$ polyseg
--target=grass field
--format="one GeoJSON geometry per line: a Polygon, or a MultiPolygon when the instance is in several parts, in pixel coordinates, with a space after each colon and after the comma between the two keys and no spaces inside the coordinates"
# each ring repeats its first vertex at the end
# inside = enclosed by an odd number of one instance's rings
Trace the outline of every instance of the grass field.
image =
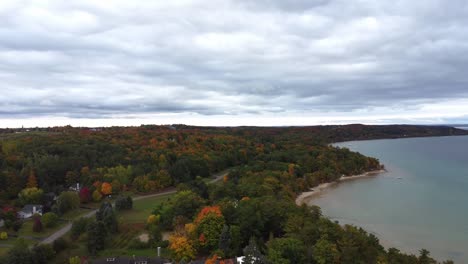
{"type": "Polygon", "coordinates": [[[0,247],[0,256],[3,256],[8,252],[9,248],[0,247]]]}
{"type": "Polygon", "coordinates": [[[165,201],[170,198],[174,194],[168,194],[168,195],[152,197],[150,198],[134,201],[133,205],[133,209],[128,211],[119,212],[118,215],[119,222],[126,223],[144,223],[155,207],[157,205],[165,201]]]}

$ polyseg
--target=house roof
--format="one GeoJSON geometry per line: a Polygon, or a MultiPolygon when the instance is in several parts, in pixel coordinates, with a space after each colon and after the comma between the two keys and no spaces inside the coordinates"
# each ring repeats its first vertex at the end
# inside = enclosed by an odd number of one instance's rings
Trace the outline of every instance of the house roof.
{"type": "Polygon", "coordinates": [[[42,205],[32,204],[28,204],[24,206],[19,212],[27,213],[31,213],[33,212],[33,208],[36,207],[36,211],[42,210],[43,206],[42,205]]]}

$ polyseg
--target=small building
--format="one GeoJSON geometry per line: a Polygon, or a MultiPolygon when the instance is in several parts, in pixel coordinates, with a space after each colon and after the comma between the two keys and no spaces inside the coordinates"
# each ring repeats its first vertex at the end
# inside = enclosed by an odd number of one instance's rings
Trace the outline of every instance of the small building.
{"type": "Polygon", "coordinates": [[[19,218],[24,219],[26,219],[31,217],[35,214],[43,215],[43,207],[42,205],[32,204],[27,204],[29,205],[25,205],[22,210],[21,210],[17,213],[19,218]]]}
{"type": "Polygon", "coordinates": [[[80,192],[81,188],[80,183],[76,183],[76,185],[71,186],[70,185],[69,190],[77,192],[80,192]]]}

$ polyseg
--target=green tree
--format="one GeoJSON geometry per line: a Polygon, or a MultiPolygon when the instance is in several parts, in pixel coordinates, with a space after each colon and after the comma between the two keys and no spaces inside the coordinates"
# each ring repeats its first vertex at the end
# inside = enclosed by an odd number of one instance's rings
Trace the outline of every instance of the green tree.
{"type": "Polygon", "coordinates": [[[85,233],[91,220],[88,218],[81,217],[73,222],[72,224],[71,231],[71,235],[73,239],[77,239],[81,234],[85,233]]]}
{"type": "Polygon", "coordinates": [[[56,225],[58,222],[59,218],[56,214],[52,212],[49,212],[42,215],[41,220],[45,227],[49,228],[52,227],[56,226],[56,225]]]}
{"type": "Polygon", "coordinates": [[[210,213],[203,218],[197,225],[197,234],[199,235],[199,239],[201,246],[209,252],[210,252],[218,248],[219,244],[219,239],[225,223],[224,218],[220,216],[210,213]]]}
{"type": "Polygon", "coordinates": [[[107,235],[107,232],[105,223],[101,221],[97,221],[95,222],[91,222],[88,226],[88,236],[87,245],[88,251],[91,255],[96,256],[97,252],[105,248],[105,243],[107,235]]]}
{"type": "Polygon", "coordinates": [[[116,199],[115,203],[115,207],[117,211],[128,210],[132,209],[133,205],[133,201],[131,197],[130,196],[124,197],[125,196],[120,196],[116,199]]]}
{"type": "Polygon", "coordinates": [[[75,257],[70,257],[69,260],[69,264],[81,264],[81,259],[77,256],[73,256],[75,257]]]}
{"type": "Polygon", "coordinates": [[[64,191],[66,192],[63,192],[58,196],[57,201],[55,207],[56,212],[61,215],[71,210],[73,210],[79,208],[80,203],[80,199],[78,193],[69,191],[64,191]]]}
{"type": "Polygon", "coordinates": [[[114,233],[118,231],[118,222],[114,211],[111,204],[108,202],[104,202],[96,213],[96,220],[98,221],[102,221],[110,233],[114,233]]]}
{"type": "Polygon", "coordinates": [[[245,257],[243,263],[248,264],[266,264],[267,262],[266,258],[265,257],[260,251],[253,237],[250,240],[248,245],[244,248],[243,252],[245,257]]]}
{"type": "Polygon", "coordinates": [[[33,247],[32,251],[32,255],[34,260],[34,264],[47,264],[51,262],[51,261],[55,256],[55,252],[52,247],[53,246],[47,245],[37,245],[33,247]]]}
{"type": "Polygon", "coordinates": [[[174,216],[183,216],[189,219],[192,219],[197,211],[206,203],[200,196],[195,193],[191,191],[180,191],[174,196],[172,204],[174,216]]]}
{"type": "Polygon", "coordinates": [[[219,238],[219,249],[223,252],[224,256],[224,257],[228,256],[230,252],[231,240],[231,234],[228,226],[226,225],[224,225],[219,238]]]}
{"type": "Polygon", "coordinates": [[[314,246],[313,249],[313,257],[315,261],[319,264],[327,264],[340,263],[339,260],[340,254],[337,248],[337,246],[329,241],[328,240],[326,236],[320,238],[314,246]]]}
{"type": "Polygon", "coordinates": [[[240,227],[236,225],[231,225],[230,227],[231,247],[232,251],[228,254],[232,256],[240,255],[241,253],[241,246],[242,242],[241,233],[240,227]]]}
{"type": "Polygon", "coordinates": [[[268,260],[272,263],[297,264],[306,263],[306,249],[304,245],[300,240],[293,238],[276,238],[268,242],[268,260]]]}
{"type": "Polygon", "coordinates": [[[418,252],[420,252],[420,255],[418,259],[418,264],[436,264],[437,262],[433,259],[430,257],[430,253],[429,251],[425,249],[422,249],[418,252]]]}
{"type": "Polygon", "coordinates": [[[21,191],[18,196],[20,203],[24,205],[27,204],[41,204],[43,201],[44,194],[43,190],[36,187],[31,187],[33,188],[26,188],[21,191]]]}
{"type": "Polygon", "coordinates": [[[26,242],[22,238],[18,238],[20,239],[17,239],[13,247],[9,250],[7,255],[4,261],[5,263],[6,264],[34,264],[33,255],[26,242]]]}

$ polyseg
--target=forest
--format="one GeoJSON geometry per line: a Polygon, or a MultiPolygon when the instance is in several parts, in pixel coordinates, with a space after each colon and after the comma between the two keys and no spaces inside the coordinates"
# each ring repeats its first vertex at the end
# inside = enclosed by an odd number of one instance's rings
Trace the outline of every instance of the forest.
{"type": "MultiPolygon", "coordinates": [[[[252,263],[436,263],[423,248],[418,255],[406,254],[395,248],[385,249],[379,242],[378,238],[362,229],[348,225],[342,226],[325,218],[318,207],[296,206],[294,201],[297,195],[321,183],[334,181],[343,176],[349,176],[382,168],[378,160],[346,149],[334,147],[330,143],[343,141],[388,138],[466,135],[468,131],[442,126],[368,126],[362,125],[295,127],[196,127],[181,125],[129,127],[87,128],[62,127],[35,129],[4,129],[0,131],[0,215],[8,229],[21,224],[11,213],[28,204],[44,204],[44,210],[59,216],[89,202],[102,204],[95,220],[73,224],[82,227],[76,236],[87,236],[90,257],[108,246],[104,235],[118,231],[118,224],[114,218],[112,205],[105,200],[109,195],[123,197],[114,207],[132,209],[132,198],[122,196],[153,193],[176,188],[178,192],[163,203],[154,206],[146,225],[151,237],[146,247],[167,247],[170,258],[181,263],[202,258],[213,261],[243,255],[252,263]],[[215,173],[229,169],[228,174],[218,184],[207,184],[205,180],[215,173]],[[58,198],[55,204],[47,205],[47,194],[56,194],[58,198]],[[161,232],[170,232],[171,236],[165,241],[161,236],[161,232]],[[75,197],[70,190],[78,184],[80,188],[75,197]],[[102,237],[102,241],[93,241],[93,235],[102,237]]],[[[20,250],[15,246],[0,263],[49,263],[46,257],[39,258],[33,255],[42,250],[20,250]]]]}

